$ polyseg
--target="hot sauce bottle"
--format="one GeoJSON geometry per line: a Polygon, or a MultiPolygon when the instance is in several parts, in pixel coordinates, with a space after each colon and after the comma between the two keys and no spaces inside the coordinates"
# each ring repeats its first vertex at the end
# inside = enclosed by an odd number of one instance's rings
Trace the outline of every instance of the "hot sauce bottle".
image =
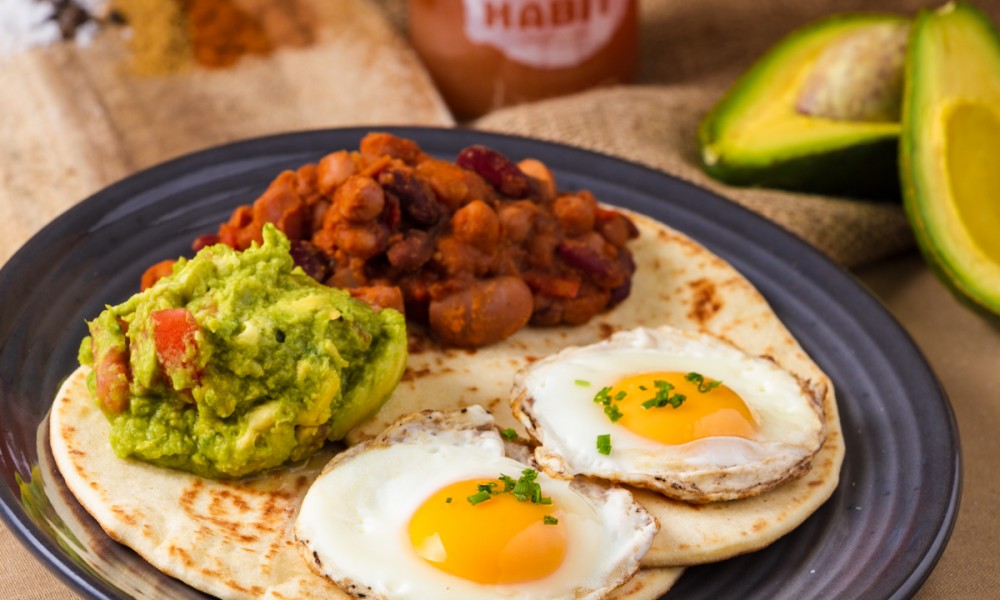
{"type": "Polygon", "coordinates": [[[459,118],[475,117],[500,107],[569,93],[595,86],[629,82],[634,77],[638,52],[637,27],[637,0],[409,0],[410,40],[423,60],[446,101],[459,118]]]}

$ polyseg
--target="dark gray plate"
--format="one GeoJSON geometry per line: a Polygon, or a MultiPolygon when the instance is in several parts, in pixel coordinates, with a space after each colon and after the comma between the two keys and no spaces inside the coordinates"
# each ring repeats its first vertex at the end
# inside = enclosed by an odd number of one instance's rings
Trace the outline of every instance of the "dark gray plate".
{"type": "MultiPolygon", "coordinates": [[[[803,346],[834,381],[848,450],[839,487],[831,499],[798,529],[763,551],[687,571],[668,598],[902,598],[911,596],[929,574],[944,548],[957,516],[961,476],[959,443],[953,413],[940,385],[909,337],[884,309],[846,273],[803,242],[761,218],[705,190],[635,164],[560,145],[462,130],[407,128],[389,130],[418,141],[427,152],[452,160],[463,146],[482,142],[514,158],[536,157],[551,166],[561,187],[591,189],[599,199],[652,216],[692,236],[735,266],[756,285],[803,346]]],[[[62,579],[85,595],[96,597],[203,597],[200,593],[159,573],[129,550],[111,541],[66,491],[50,460],[44,435],[38,434],[60,381],[74,368],[77,346],[85,333],[84,320],[133,293],[143,269],[160,260],[187,253],[195,236],[215,230],[236,205],[252,202],[282,168],[294,168],[335,149],[353,149],[367,130],[343,129],[300,133],[251,140],[196,153],[131,176],[80,203],[34,236],[0,272],[0,513],[25,544],[62,579]]]]}

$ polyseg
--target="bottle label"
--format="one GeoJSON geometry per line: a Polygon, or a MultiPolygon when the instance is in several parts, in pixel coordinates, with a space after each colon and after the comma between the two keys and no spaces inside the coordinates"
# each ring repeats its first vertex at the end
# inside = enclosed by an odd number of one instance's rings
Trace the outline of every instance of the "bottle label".
{"type": "Polygon", "coordinates": [[[465,34],[472,43],[490,45],[511,60],[536,68],[563,68],[576,66],[594,55],[608,43],[624,19],[630,0],[463,0],[465,34]]]}

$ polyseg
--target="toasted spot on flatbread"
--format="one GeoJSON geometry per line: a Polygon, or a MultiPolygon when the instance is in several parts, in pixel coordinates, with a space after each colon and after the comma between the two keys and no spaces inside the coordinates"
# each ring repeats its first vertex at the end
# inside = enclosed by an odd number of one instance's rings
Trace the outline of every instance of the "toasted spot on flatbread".
{"type": "Polygon", "coordinates": [[[179,559],[185,568],[192,568],[196,565],[189,553],[183,548],[181,548],[171,543],[168,547],[168,553],[173,556],[179,559]]]}
{"type": "Polygon", "coordinates": [[[431,374],[431,370],[428,368],[424,368],[416,370],[408,367],[404,369],[404,372],[400,381],[406,382],[413,381],[431,374]]]}
{"type": "Polygon", "coordinates": [[[699,324],[704,324],[723,308],[723,300],[717,292],[715,283],[708,279],[702,278],[693,281],[689,284],[691,289],[691,307],[688,313],[688,317],[693,321],[699,324]]]}
{"type": "Polygon", "coordinates": [[[599,328],[599,335],[601,339],[606,339],[610,337],[619,330],[619,327],[609,323],[601,321],[597,324],[599,328]]]}
{"type": "Polygon", "coordinates": [[[112,513],[125,524],[129,526],[136,526],[137,521],[133,514],[122,507],[114,504],[111,508],[112,513]]]}

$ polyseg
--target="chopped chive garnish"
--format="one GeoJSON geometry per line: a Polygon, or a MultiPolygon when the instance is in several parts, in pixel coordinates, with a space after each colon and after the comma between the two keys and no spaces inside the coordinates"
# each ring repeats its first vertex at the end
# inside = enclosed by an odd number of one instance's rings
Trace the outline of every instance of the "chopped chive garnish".
{"type": "Polygon", "coordinates": [[[623,415],[617,405],[612,403],[616,401],[620,401],[626,397],[626,391],[618,391],[613,398],[610,394],[612,387],[604,387],[594,396],[594,402],[603,405],[605,413],[612,422],[618,421],[623,415]]]}
{"type": "Polygon", "coordinates": [[[689,372],[685,377],[686,380],[697,385],[697,388],[700,393],[708,393],[713,389],[721,385],[722,381],[705,381],[705,378],[701,374],[694,372],[689,372]]]}
{"type": "Polygon", "coordinates": [[[558,524],[558,519],[549,515],[545,515],[543,518],[543,523],[547,525],[554,525],[558,524]]]}
{"type": "Polygon", "coordinates": [[[500,433],[503,439],[510,441],[517,439],[518,435],[516,431],[512,428],[506,428],[502,430],[501,429],[500,433]]]}
{"type": "Polygon", "coordinates": [[[452,498],[451,497],[447,497],[445,501],[446,503],[450,503],[452,502],[452,498]]]}
{"type": "Polygon", "coordinates": [[[596,444],[598,452],[604,455],[609,455],[611,451],[611,447],[610,434],[604,434],[599,436],[598,434],[596,444]]]}
{"type": "Polygon", "coordinates": [[[576,379],[574,383],[578,386],[584,387],[588,387],[591,385],[589,381],[580,379],[576,379]]]}
{"type": "Polygon", "coordinates": [[[506,475],[501,474],[500,479],[504,484],[504,488],[500,493],[507,493],[512,491],[515,487],[518,482],[511,477],[506,475]]]}
{"type": "Polygon", "coordinates": [[[680,407],[686,399],[686,396],[682,394],[670,394],[675,387],[668,382],[663,380],[655,380],[654,385],[657,389],[653,398],[642,403],[643,409],[657,408],[661,408],[669,404],[675,409],[680,407]]]}
{"type": "Polygon", "coordinates": [[[611,400],[610,395],[611,387],[604,387],[594,396],[594,402],[597,403],[607,405],[611,400]]]}
{"type": "Polygon", "coordinates": [[[489,500],[493,497],[488,491],[481,491],[477,493],[469,496],[467,499],[471,505],[476,505],[489,500]]]}
{"type": "Polygon", "coordinates": [[[506,493],[510,493],[519,501],[525,502],[529,501],[536,504],[552,504],[551,498],[542,496],[541,486],[535,481],[539,473],[532,469],[524,469],[518,481],[504,474],[499,475],[499,479],[503,484],[503,489],[498,491],[498,485],[494,482],[479,484],[477,493],[472,495],[467,498],[470,503],[474,505],[484,502],[495,496],[506,493]]]}

